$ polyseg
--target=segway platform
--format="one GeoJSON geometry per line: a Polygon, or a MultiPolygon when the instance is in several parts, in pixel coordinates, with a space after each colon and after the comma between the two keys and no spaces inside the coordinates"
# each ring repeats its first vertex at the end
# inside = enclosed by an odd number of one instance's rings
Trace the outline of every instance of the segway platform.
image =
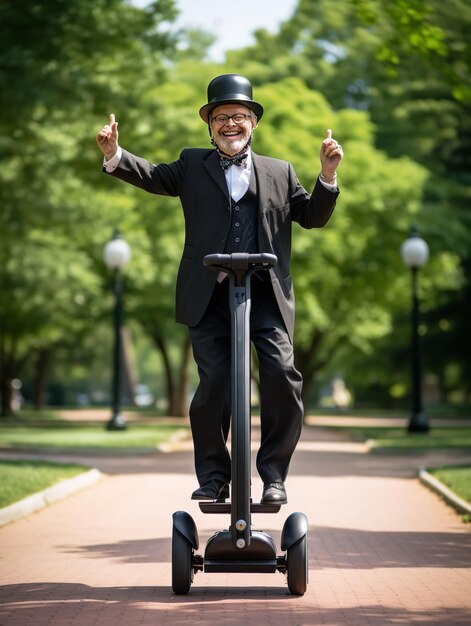
{"type": "MultiPolygon", "coordinates": [[[[203,513],[231,513],[231,503],[215,501],[208,501],[206,502],[199,502],[199,507],[203,513]]],[[[250,502],[250,513],[278,513],[281,507],[281,504],[267,503],[256,503],[250,502]]]]}

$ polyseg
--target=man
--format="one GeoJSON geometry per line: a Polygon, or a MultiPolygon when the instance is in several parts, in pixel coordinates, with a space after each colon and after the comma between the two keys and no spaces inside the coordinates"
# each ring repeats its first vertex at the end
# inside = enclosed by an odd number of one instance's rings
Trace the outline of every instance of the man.
{"type": "Polygon", "coordinates": [[[290,461],[301,432],[303,417],[301,395],[302,379],[294,364],[292,339],[294,328],[294,298],[290,273],[291,229],[293,220],[305,228],[321,227],[330,219],[337,197],[336,170],[343,156],[342,148],[332,137],[329,129],[320,151],[321,171],[311,195],[301,186],[291,165],[285,161],[257,155],[251,149],[252,134],[263,114],[263,106],[253,100],[251,83],[240,75],[226,74],[213,78],[208,87],[208,102],[200,110],[200,116],[207,125],[214,149],[185,149],[174,163],[155,165],[118,147],[117,123],[113,114],[97,136],[97,143],[105,158],[104,169],[114,176],[152,193],[180,197],[185,219],[185,242],[178,274],[176,294],[176,320],[188,326],[199,375],[199,384],[190,407],[190,420],[194,445],[195,467],[200,487],[191,495],[194,500],[210,500],[228,497],[231,472],[230,457],[226,444],[230,422],[230,321],[227,279],[203,267],[203,257],[210,253],[269,252],[279,257],[276,267],[252,278],[251,337],[258,354],[260,379],[261,443],[257,456],[257,469],[263,481],[262,502],[287,503],[285,483],[290,461]]]}

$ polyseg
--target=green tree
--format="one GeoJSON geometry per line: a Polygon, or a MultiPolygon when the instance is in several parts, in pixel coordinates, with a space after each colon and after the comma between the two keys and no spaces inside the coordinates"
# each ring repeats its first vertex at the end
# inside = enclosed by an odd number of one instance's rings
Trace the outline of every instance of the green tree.
{"type": "Polygon", "coordinates": [[[164,24],[176,16],[173,0],[158,0],[144,10],[133,7],[120,0],[75,1],[51,0],[33,1],[23,5],[0,0],[0,20],[2,35],[0,42],[0,201],[2,208],[0,220],[0,380],[3,415],[11,410],[11,379],[19,377],[24,363],[35,358],[35,354],[76,339],[99,318],[102,300],[99,296],[95,261],[114,224],[121,218],[132,224],[133,216],[128,216],[129,199],[99,192],[103,182],[96,167],[97,155],[90,137],[90,128],[98,127],[98,116],[112,104],[131,110],[145,87],[162,80],[164,55],[172,50],[175,43],[164,24]]]}
{"type": "MultiPolygon", "coordinates": [[[[229,54],[231,64],[246,63],[249,71],[260,84],[295,75],[301,77],[310,88],[321,91],[336,111],[345,107],[368,112],[375,129],[374,145],[395,159],[405,156],[427,168],[428,174],[415,218],[434,255],[441,256],[451,254],[460,259],[460,267],[454,269],[454,279],[437,290],[432,283],[424,295],[427,333],[424,337],[426,352],[437,357],[428,361],[430,369],[438,374],[448,369],[447,363],[454,363],[460,371],[461,387],[469,389],[469,360],[465,346],[469,345],[469,325],[463,322],[462,310],[469,310],[469,251],[471,247],[471,233],[468,207],[470,183],[470,48],[468,36],[471,18],[470,4],[463,0],[444,3],[434,0],[425,2],[397,0],[351,0],[347,2],[319,0],[300,0],[292,18],[283,23],[275,35],[260,29],[256,34],[256,44],[244,50],[229,54]],[[434,346],[445,348],[438,353],[434,346]]],[[[405,348],[408,341],[407,332],[394,337],[405,348]]],[[[358,172],[361,177],[370,179],[375,167],[358,172]]],[[[407,235],[410,225],[403,223],[402,238],[407,235]]],[[[390,369],[398,373],[391,353],[390,369]]],[[[382,185],[374,179],[373,184],[382,193],[382,185]]],[[[385,233],[377,231],[377,237],[382,239],[385,233]]],[[[343,135],[335,132],[345,146],[343,135]]],[[[353,156],[349,149],[346,162],[353,156]]],[[[401,326],[392,324],[391,331],[401,326]]],[[[375,362],[369,358],[365,365],[375,362]]],[[[410,177],[405,169],[403,176],[410,177]]],[[[431,264],[424,273],[432,270],[431,264]]]]}
{"type": "Polygon", "coordinates": [[[424,338],[424,357],[440,379],[444,396],[460,389],[469,400],[471,392],[471,371],[468,348],[471,338],[468,320],[471,304],[471,283],[469,279],[471,266],[471,221],[469,215],[469,200],[471,189],[471,46],[468,38],[471,25],[471,7],[467,1],[460,0],[444,3],[434,0],[405,3],[398,0],[371,2],[353,1],[357,14],[368,26],[381,32],[382,44],[376,50],[376,64],[386,77],[371,86],[375,96],[372,100],[372,115],[378,125],[378,141],[390,154],[405,153],[425,164],[433,172],[424,199],[424,231],[430,238],[434,248],[452,250],[460,256],[461,281],[458,289],[456,283],[439,294],[425,312],[426,334],[424,338]],[[393,133],[384,114],[386,102],[399,132],[393,133]],[[378,26],[378,13],[389,25],[388,29],[378,26]]]}

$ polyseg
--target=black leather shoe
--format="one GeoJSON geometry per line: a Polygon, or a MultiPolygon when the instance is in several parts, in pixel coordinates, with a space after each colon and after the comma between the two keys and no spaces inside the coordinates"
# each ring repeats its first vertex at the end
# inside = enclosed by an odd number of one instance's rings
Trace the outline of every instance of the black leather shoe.
{"type": "Polygon", "coordinates": [[[217,479],[214,479],[207,482],[192,493],[192,500],[224,500],[229,497],[229,484],[217,479]]]}
{"type": "Polygon", "coordinates": [[[287,504],[287,496],[284,484],[282,481],[278,482],[264,484],[263,493],[261,503],[266,503],[287,504]]]}

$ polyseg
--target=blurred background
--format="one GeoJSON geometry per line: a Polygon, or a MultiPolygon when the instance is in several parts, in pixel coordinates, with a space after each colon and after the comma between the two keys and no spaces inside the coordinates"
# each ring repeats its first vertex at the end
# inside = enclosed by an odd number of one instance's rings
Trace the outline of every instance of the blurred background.
{"type": "Polygon", "coordinates": [[[411,272],[401,259],[401,246],[414,225],[429,247],[429,260],[420,269],[417,296],[420,302],[421,387],[427,412],[468,412],[471,404],[471,55],[470,50],[471,6],[468,0],[304,0],[285,2],[252,2],[220,3],[224,14],[217,18],[213,2],[94,0],[0,0],[0,391],[2,416],[20,413],[23,408],[107,406],[110,402],[113,352],[114,271],[107,268],[102,254],[117,227],[133,253],[122,273],[123,299],[120,358],[122,404],[147,408],[162,415],[185,417],[196,379],[186,328],[174,323],[175,280],[183,242],[183,219],[178,199],[152,196],[104,175],[94,137],[113,111],[119,123],[120,145],[155,162],[175,161],[184,147],[209,147],[208,132],[197,111],[206,101],[206,85],[216,75],[228,72],[243,73],[254,83],[254,98],[264,104],[265,114],[254,136],[254,151],[291,161],[304,187],[312,188],[319,170],[318,149],[328,127],[344,148],[345,158],[338,172],[341,194],[335,214],[324,230],[306,231],[294,225],[292,266],[297,304],[296,343],[297,363],[305,379],[304,394],[308,410],[382,409],[405,410],[411,403],[411,272]]]}

